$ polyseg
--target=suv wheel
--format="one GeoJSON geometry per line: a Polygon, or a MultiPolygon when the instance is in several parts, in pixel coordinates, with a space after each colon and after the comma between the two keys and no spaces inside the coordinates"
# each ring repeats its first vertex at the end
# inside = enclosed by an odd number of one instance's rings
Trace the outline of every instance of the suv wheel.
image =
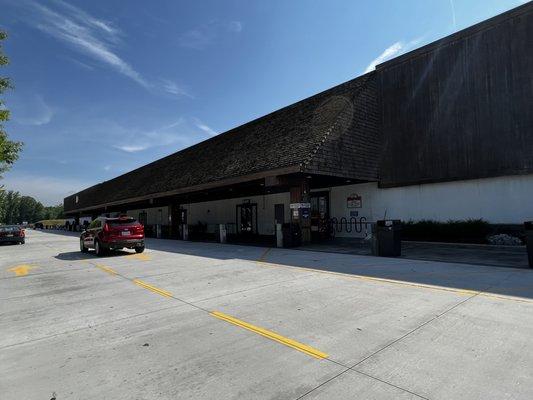
{"type": "Polygon", "coordinates": [[[88,251],[88,250],[85,246],[83,240],[84,239],[80,239],[80,251],[83,253],[87,253],[88,251]]]}
{"type": "Polygon", "coordinates": [[[135,252],[138,253],[143,253],[145,249],[145,246],[141,246],[139,247],[135,247],[135,252]]]}
{"type": "Polygon", "coordinates": [[[96,240],[95,243],[95,251],[97,256],[103,256],[105,252],[103,248],[98,240],[96,240]]]}

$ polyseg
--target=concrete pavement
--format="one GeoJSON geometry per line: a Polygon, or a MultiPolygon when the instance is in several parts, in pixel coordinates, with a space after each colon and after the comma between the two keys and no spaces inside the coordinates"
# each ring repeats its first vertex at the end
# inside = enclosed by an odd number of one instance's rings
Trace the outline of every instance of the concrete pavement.
{"type": "Polygon", "coordinates": [[[409,398],[448,399],[528,399],[533,397],[533,271],[527,270],[290,250],[148,239],[148,250],[140,255],[123,252],[101,258],[79,252],[76,235],[29,231],[26,245],[0,246],[0,391],[3,399],[50,399],[55,392],[57,399],[314,399],[398,399],[409,398]]]}

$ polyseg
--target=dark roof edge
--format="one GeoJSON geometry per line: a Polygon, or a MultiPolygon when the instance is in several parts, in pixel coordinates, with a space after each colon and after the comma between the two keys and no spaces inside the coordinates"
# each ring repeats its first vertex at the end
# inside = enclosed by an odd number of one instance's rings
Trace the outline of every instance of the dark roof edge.
{"type": "Polygon", "coordinates": [[[377,65],[375,70],[391,67],[398,63],[402,63],[412,58],[424,55],[434,50],[439,47],[443,46],[455,41],[460,40],[486,30],[488,30],[508,20],[533,11],[533,1],[531,1],[490,18],[482,21],[456,32],[418,48],[401,55],[397,57],[377,65]]]}
{"type": "Polygon", "coordinates": [[[67,210],[64,211],[67,214],[104,208],[104,207],[124,204],[147,200],[169,196],[182,194],[215,188],[217,187],[235,184],[239,183],[263,178],[267,176],[287,174],[301,172],[301,169],[299,165],[288,167],[273,170],[269,170],[220,180],[192,186],[180,188],[164,192],[154,193],[136,197],[123,199],[110,202],[97,204],[89,207],[67,210]]]}

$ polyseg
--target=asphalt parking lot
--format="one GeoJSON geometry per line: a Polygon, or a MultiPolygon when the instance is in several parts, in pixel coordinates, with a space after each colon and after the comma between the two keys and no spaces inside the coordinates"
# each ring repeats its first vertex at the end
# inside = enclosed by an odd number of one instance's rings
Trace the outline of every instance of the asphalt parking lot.
{"type": "Polygon", "coordinates": [[[69,234],[29,231],[26,245],[0,246],[0,396],[3,400],[62,399],[272,399],[533,399],[533,271],[529,270],[280,249],[160,240],[148,240],[146,253],[123,252],[100,258],[78,252],[78,238],[69,234]]]}

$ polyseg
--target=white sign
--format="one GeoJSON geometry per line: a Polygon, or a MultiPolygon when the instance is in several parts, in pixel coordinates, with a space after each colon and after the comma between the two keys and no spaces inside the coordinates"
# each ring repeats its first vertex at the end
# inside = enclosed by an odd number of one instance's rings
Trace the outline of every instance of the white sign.
{"type": "Polygon", "coordinates": [[[311,204],[309,203],[291,203],[290,205],[290,209],[310,208],[311,206],[311,204]]]}

